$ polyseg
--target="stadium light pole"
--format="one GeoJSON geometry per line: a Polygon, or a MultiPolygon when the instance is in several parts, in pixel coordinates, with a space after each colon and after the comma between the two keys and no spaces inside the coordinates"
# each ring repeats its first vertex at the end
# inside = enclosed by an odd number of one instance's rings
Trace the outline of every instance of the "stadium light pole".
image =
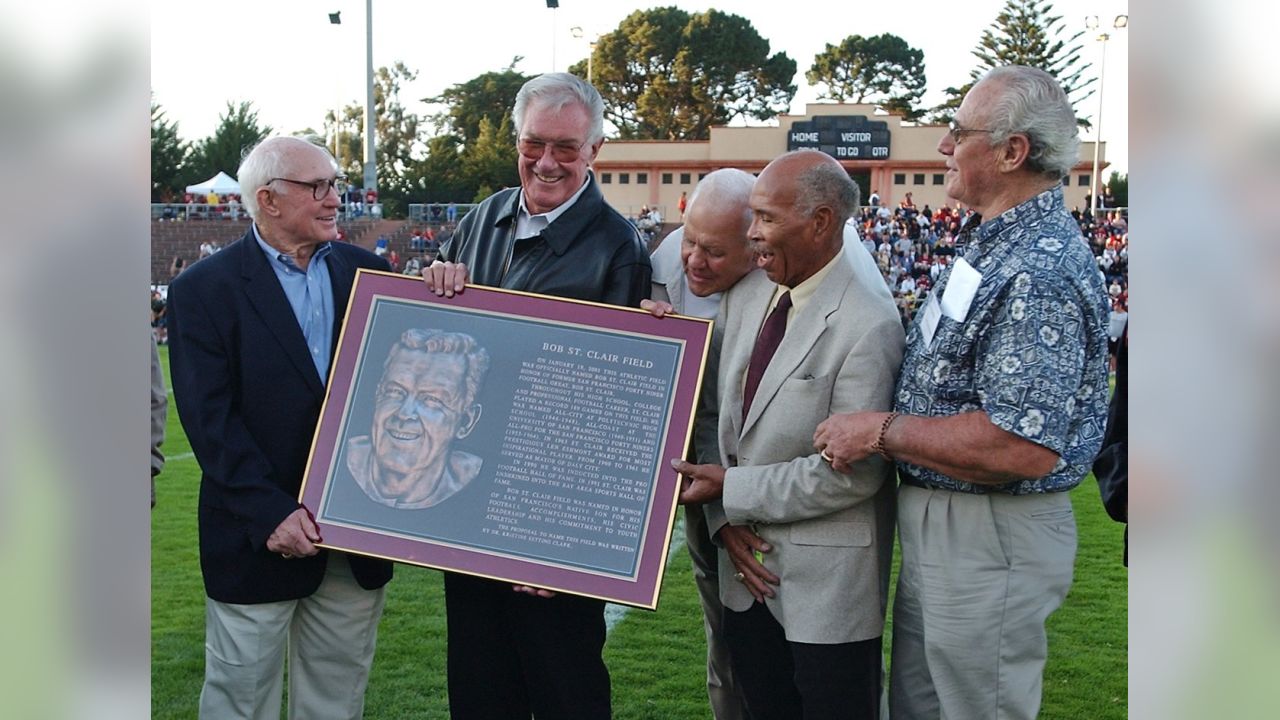
{"type": "MultiPolygon", "coordinates": [[[[1101,185],[1100,176],[1099,157],[1101,142],[1103,111],[1103,101],[1105,85],[1105,70],[1106,44],[1111,36],[1109,32],[1100,32],[1095,39],[1101,46],[1101,57],[1099,71],[1098,110],[1093,153],[1093,161],[1091,191],[1091,214],[1096,219],[1100,203],[1099,190],[1101,185]]],[[[1127,14],[1121,14],[1114,17],[1113,28],[1119,30],[1127,28],[1128,20],[1127,14]]],[[[1090,15],[1085,17],[1085,25],[1091,31],[1096,31],[1100,26],[1098,15],[1090,15]]]]}
{"type": "Polygon", "coordinates": [[[551,72],[556,72],[556,35],[557,31],[556,16],[556,10],[559,5],[558,0],[546,0],[546,7],[552,10],[552,53],[551,72]]]}
{"type": "MultiPolygon", "coordinates": [[[[375,129],[374,118],[374,77],[373,54],[372,13],[372,0],[366,0],[366,100],[364,124],[365,128],[365,148],[363,168],[363,190],[377,190],[375,129]]],[[[341,25],[340,11],[327,14],[331,24],[341,25]]]]}
{"type": "MultiPolygon", "coordinates": [[[[345,123],[342,114],[343,101],[339,93],[337,105],[334,110],[334,155],[338,165],[340,174],[343,168],[341,144],[341,136],[345,123]]],[[[328,18],[330,23],[336,25],[341,25],[341,11],[328,13],[328,18]]],[[[346,197],[342,198],[344,209],[346,202],[346,197]]]]}
{"type": "MultiPolygon", "coordinates": [[[[589,84],[593,84],[593,57],[597,42],[594,38],[593,40],[588,41],[589,51],[587,72],[588,70],[587,80],[589,84]]],[[[571,35],[576,39],[581,39],[585,36],[585,32],[581,26],[574,26],[570,28],[571,35]]]]}
{"type": "Polygon", "coordinates": [[[376,128],[374,120],[374,75],[373,52],[372,9],[372,0],[366,0],[366,69],[365,147],[364,168],[363,176],[364,189],[377,191],[376,147],[375,140],[376,128]]]}

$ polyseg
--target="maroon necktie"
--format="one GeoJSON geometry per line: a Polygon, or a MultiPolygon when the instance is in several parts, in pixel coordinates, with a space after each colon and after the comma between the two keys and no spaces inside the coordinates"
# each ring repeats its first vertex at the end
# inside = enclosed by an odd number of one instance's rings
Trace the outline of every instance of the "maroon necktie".
{"type": "Polygon", "coordinates": [[[742,416],[745,422],[760,381],[768,365],[776,351],[785,333],[788,313],[792,305],[789,290],[780,297],[774,309],[763,323],[750,359],[744,387],[742,416]]]}

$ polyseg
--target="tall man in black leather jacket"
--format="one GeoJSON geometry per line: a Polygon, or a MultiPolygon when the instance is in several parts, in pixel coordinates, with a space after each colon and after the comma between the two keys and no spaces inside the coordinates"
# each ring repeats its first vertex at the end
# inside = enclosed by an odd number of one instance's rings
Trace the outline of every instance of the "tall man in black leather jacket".
{"type": "MultiPolygon", "coordinates": [[[[603,102],[597,90],[581,79],[565,73],[551,73],[529,80],[518,93],[513,110],[521,187],[497,192],[464,217],[436,263],[423,271],[423,278],[436,294],[450,298],[468,282],[635,308],[650,293],[651,267],[646,249],[633,225],[605,202],[590,167],[603,143],[603,102]]],[[[610,718],[610,681],[602,656],[605,634],[602,601],[495,582],[448,572],[445,579],[448,625],[448,679],[451,716],[456,719],[557,718],[610,718]]]]}

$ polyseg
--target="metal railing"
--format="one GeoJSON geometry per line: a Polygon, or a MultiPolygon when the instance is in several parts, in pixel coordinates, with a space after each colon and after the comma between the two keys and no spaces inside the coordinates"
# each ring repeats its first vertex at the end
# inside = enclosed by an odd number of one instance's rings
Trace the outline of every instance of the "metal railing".
{"type": "Polygon", "coordinates": [[[205,203],[151,203],[151,220],[186,220],[243,219],[248,217],[241,203],[231,203],[212,205],[205,203]]]}
{"type": "MultiPolygon", "coordinates": [[[[240,203],[231,203],[212,205],[204,203],[151,203],[151,219],[180,221],[191,220],[228,220],[248,219],[248,215],[240,203]]],[[[338,215],[340,220],[348,221],[364,217],[379,219],[383,216],[381,202],[370,205],[347,203],[340,208],[338,215]]]]}
{"type": "MultiPolygon", "coordinates": [[[[410,222],[446,224],[450,222],[449,215],[449,203],[411,203],[408,207],[408,218],[410,222]]],[[[454,203],[455,210],[453,222],[457,222],[479,204],[473,203],[454,203]]]]}

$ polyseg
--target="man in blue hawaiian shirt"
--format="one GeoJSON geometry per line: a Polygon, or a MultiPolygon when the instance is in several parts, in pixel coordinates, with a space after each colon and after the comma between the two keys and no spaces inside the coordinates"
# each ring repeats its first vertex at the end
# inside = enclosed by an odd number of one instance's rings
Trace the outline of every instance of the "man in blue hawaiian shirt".
{"type": "Polygon", "coordinates": [[[815,431],[815,444],[839,471],[875,453],[896,460],[900,476],[898,516],[902,561],[894,608],[890,709],[895,720],[922,718],[1034,718],[1038,712],[1047,644],[1044,621],[1062,603],[1071,582],[1077,535],[1068,492],[1085,477],[1104,437],[1107,403],[1107,306],[1091,253],[1063,202],[1061,182],[1078,159],[1077,123],[1067,96],[1053,77],[1037,69],[1015,66],[992,69],[967,95],[937,149],[946,157],[946,194],[976,211],[957,241],[957,260],[943,275],[911,327],[892,412],[833,415],[815,431]]]}

